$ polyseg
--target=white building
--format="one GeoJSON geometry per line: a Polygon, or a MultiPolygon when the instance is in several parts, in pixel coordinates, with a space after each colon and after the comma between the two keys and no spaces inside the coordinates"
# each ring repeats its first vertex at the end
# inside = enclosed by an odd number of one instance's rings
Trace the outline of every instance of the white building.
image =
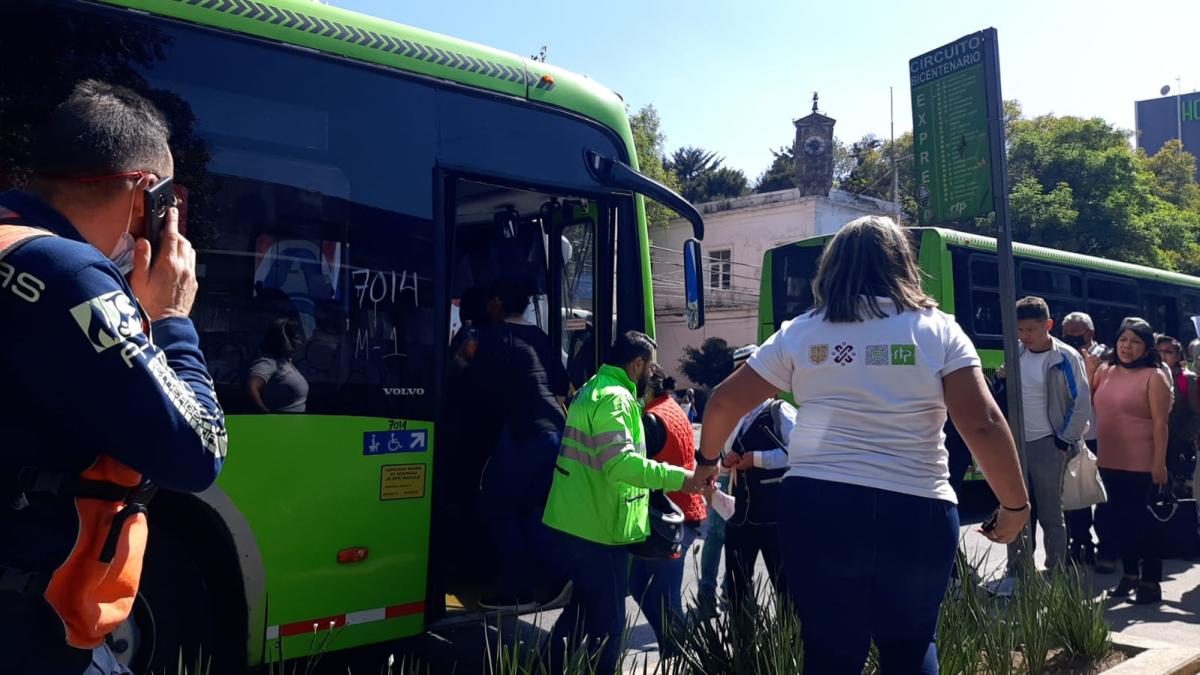
{"type": "Polygon", "coordinates": [[[757,319],[761,265],[765,251],[776,246],[819,235],[835,233],[846,222],[865,215],[894,213],[890,203],[837,190],[831,190],[828,196],[801,196],[798,188],[696,205],[705,219],[704,253],[706,257],[706,325],[697,331],[688,329],[683,311],[681,246],[692,234],[691,224],[683,220],[673,221],[668,228],[651,231],[656,323],[659,362],[677,379],[679,387],[694,386],[678,369],[685,345],[698,346],[709,336],[721,337],[734,347],[759,341],[757,319]]]}

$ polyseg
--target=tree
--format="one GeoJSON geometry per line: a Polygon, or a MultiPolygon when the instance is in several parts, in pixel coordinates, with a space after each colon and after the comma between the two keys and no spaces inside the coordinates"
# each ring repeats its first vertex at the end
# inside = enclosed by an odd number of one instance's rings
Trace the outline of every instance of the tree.
{"type": "Polygon", "coordinates": [[[783,146],[776,150],[772,150],[773,160],[771,164],[764,173],[759,176],[754,187],[754,192],[761,193],[783,190],[797,187],[794,150],[792,146],[783,146]]]}
{"type": "Polygon", "coordinates": [[[894,165],[899,176],[899,200],[904,218],[910,222],[915,221],[916,211],[915,193],[916,181],[912,160],[913,138],[911,133],[905,132],[892,143],[869,134],[848,147],[842,146],[844,154],[840,159],[835,147],[835,174],[839,189],[858,195],[873,197],[891,202],[896,199],[892,172],[894,165]]]}
{"type": "Polygon", "coordinates": [[[706,174],[720,168],[724,158],[719,157],[715,151],[707,151],[701,148],[690,146],[685,146],[677,149],[665,163],[667,169],[674,172],[679,179],[682,185],[686,186],[706,174]]]}
{"type": "MultiPolygon", "coordinates": [[[[1151,158],[1129,146],[1129,133],[1098,118],[1060,117],[1045,115],[1029,119],[1022,117],[1019,102],[1005,101],[1005,117],[1013,235],[1016,240],[1081,253],[1190,273],[1200,271],[1200,197],[1194,176],[1195,159],[1172,142],[1151,158]]],[[[994,236],[995,230],[992,215],[972,222],[951,225],[958,228],[994,236]]]]}
{"type": "Polygon", "coordinates": [[[703,176],[700,180],[697,202],[710,201],[741,196],[749,192],[749,182],[744,173],[740,170],[727,167],[722,167],[703,176]]]}
{"type": "Polygon", "coordinates": [[[699,348],[688,345],[684,347],[684,355],[680,360],[680,369],[686,377],[701,387],[712,388],[724,381],[733,371],[733,350],[724,339],[717,337],[709,337],[704,340],[699,348]]]}
{"type": "Polygon", "coordinates": [[[749,182],[742,171],[721,166],[723,159],[714,151],[708,151],[698,147],[685,146],[676,150],[670,158],[666,160],[665,167],[676,175],[682,190],[683,196],[692,202],[697,203],[740,196],[748,191],[749,182]]]}
{"type": "Polygon", "coordinates": [[[1146,157],[1143,151],[1139,151],[1139,156],[1143,161],[1143,166],[1156,178],[1151,190],[1154,196],[1182,209],[1200,211],[1200,189],[1195,178],[1196,170],[1196,157],[1190,153],[1183,151],[1181,142],[1176,138],[1166,142],[1156,155],[1146,157]]]}
{"type": "MultiPolygon", "coordinates": [[[[635,114],[629,117],[637,156],[638,168],[645,175],[679,191],[680,185],[675,175],[664,167],[665,143],[665,135],[661,130],[661,120],[653,105],[646,105],[635,114]]],[[[675,217],[673,212],[662,205],[650,200],[645,200],[647,224],[651,227],[665,227],[675,217]]]]}

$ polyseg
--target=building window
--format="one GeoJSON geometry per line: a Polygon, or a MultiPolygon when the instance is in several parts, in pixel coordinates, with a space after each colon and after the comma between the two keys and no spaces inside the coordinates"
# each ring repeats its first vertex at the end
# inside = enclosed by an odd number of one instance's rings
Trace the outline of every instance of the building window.
{"type": "Polygon", "coordinates": [[[709,255],[709,263],[710,287],[714,289],[720,289],[727,290],[731,288],[732,270],[732,260],[731,249],[711,251],[709,255]]]}

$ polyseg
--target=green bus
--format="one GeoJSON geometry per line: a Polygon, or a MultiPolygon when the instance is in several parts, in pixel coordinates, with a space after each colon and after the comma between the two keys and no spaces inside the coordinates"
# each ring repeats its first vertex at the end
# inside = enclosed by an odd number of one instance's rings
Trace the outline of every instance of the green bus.
{"type": "MultiPolygon", "coordinates": [[[[1047,299],[1059,338],[1062,317],[1074,311],[1086,311],[1094,320],[1097,341],[1113,345],[1122,318],[1141,315],[1158,331],[1177,337],[1185,345],[1197,336],[1192,317],[1200,315],[1200,278],[1121,262],[1030,245],[1014,243],[1017,296],[1035,295],[1047,299]]],[[[1004,358],[996,239],[935,227],[906,228],[924,275],[924,289],[937,300],[941,309],[952,314],[977,347],[986,376],[991,380],[1004,358]]],[[[813,301],[812,284],[822,252],[833,235],[824,235],[769,249],[764,254],[761,277],[758,333],[760,343],[779,329],[782,323],[811,309],[813,301]]],[[[972,465],[966,473],[967,480],[982,480],[983,476],[972,465]]]]}
{"type": "MultiPolygon", "coordinates": [[[[1123,317],[1142,316],[1158,331],[1178,338],[1185,344],[1198,336],[1191,317],[1200,315],[1200,278],[1122,262],[1029,245],[1014,243],[1017,296],[1035,295],[1046,299],[1057,326],[1072,311],[1086,311],[1094,320],[1097,341],[1112,345],[1123,317]]],[[[991,376],[1004,359],[996,239],[940,228],[906,228],[917,253],[926,291],[937,300],[942,310],[953,314],[979,350],[985,371],[991,376]]],[[[824,235],[769,249],[764,254],[760,286],[759,331],[760,342],[778,330],[782,323],[810,309],[813,301],[811,286],[820,256],[832,235],[824,235]]]]}
{"type": "Polygon", "coordinates": [[[6,47],[0,89],[0,190],[27,180],[28,132],[83,78],[97,78],[131,87],[156,103],[171,123],[177,182],[187,193],[182,215],[197,252],[200,290],[193,316],[219,397],[228,415],[230,451],[218,484],[199,496],[159,493],[151,507],[151,531],[142,588],[131,617],[111,639],[115,652],[139,672],[165,672],[202,649],[219,674],[306,654],[315,632],[336,631],[333,650],[410,637],[440,623],[482,617],[479,597],[495,588],[493,560],[472,502],[487,449],[452,384],[457,360],[449,346],[461,323],[459,300],[502,277],[520,277],[537,289],[526,315],[563,347],[563,361],[578,382],[594,371],[615,331],[655,329],[643,194],[665,204],[694,223],[684,260],[692,326],[703,323],[699,213],[675,193],[640,175],[623,99],[587,78],[501,51],[304,0],[49,0],[0,5],[6,47]],[[289,358],[304,386],[293,380],[287,405],[262,404],[248,393],[247,374],[280,329],[302,334],[289,358]]]}

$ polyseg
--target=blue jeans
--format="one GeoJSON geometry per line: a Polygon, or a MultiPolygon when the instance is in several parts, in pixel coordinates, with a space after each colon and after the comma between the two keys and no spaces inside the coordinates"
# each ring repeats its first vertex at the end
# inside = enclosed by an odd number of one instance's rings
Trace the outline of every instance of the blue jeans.
{"type": "Polygon", "coordinates": [[[480,511],[496,550],[499,592],[503,596],[528,600],[532,595],[534,582],[542,576],[544,557],[547,536],[541,520],[553,475],[553,468],[561,441],[561,434],[556,432],[544,433],[525,440],[514,439],[506,429],[490,458],[484,473],[480,498],[480,511]]]}
{"type": "Polygon", "coordinates": [[[629,583],[630,593],[641,608],[657,639],[661,656],[668,656],[675,653],[674,644],[664,632],[664,618],[668,619],[674,628],[682,628],[684,620],[681,592],[687,553],[697,536],[696,527],[685,525],[682,546],[683,553],[679,558],[671,560],[651,560],[635,557],[631,566],[629,583]]]}
{"type": "Polygon", "coordinates": [[[779,503],[780,544],[789,595],[798,614],[805,646],[804,673],[811,675],[860,675],[872,640],[878,646],[882,673],[936,675],[938,671],[935,636],[941,601],[947,587],[959,537],[959,520],[956,506],[950,502],[859,486],[791,476],[783,481],[779,503]]]}
{"type": "MultiPolygon", "coordinates": [[[[700,577],[698,581],[698,598],[711,600],[715,602],[719,569],[725,540],[725,521],[710,505],[706,519],[707,527],[701,554],[700,569],[700,577]]],[[[729,475],[719,476],[718,483],[722,491],[727,492],[729,487],[729,475]]]]}
{"type": "Polygon", "coordinates": [[[551,673],[561,673],[567,658],[574,662],[576,650],[583,647],[593,656],[598,656],[595,673],[599,675],[611,675],[616,668],[620,655],[625,623],[625,599],[628,589],[629,556],[626,547],[602,545],[553,530],[556,541],[555,549],[562,559],[561,563],[573,582],[572,598],[554,625],[551,634],[549,652],[551,673]]]}

